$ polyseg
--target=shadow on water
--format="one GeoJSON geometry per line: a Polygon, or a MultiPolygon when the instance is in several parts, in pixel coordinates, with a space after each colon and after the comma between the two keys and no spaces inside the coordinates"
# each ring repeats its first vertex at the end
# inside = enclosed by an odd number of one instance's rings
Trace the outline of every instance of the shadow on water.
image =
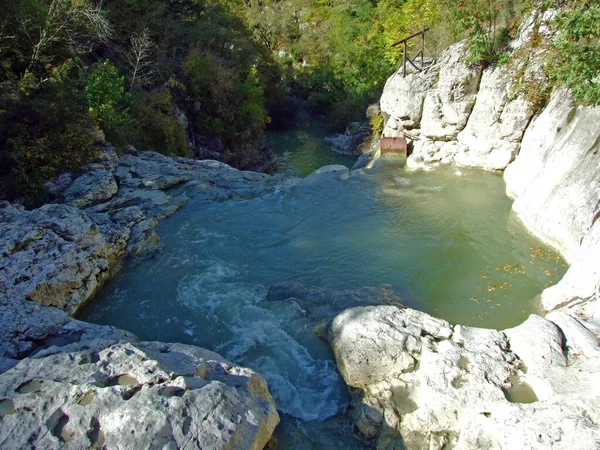
{"type": "Polygon", "coordinates": [[[289,173],[303,177],[307,176],[318,168],[327,165],[339,164],[351,168],[356,161],[358,157],[341,155],[330,151],[329,146],[323,140],[329,134],[320,128],[312,127],[303,127],[288,131],[277,131],[269,132],[266,137],[266,144],[274,151],[278,158],[278,172],[289,173]]]}

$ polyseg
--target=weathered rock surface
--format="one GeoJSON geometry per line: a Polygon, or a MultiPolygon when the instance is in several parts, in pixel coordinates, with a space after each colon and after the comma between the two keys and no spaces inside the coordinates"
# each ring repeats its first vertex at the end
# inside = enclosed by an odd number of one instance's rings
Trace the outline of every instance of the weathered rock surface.
{"type": "Polygon", "coordinates": [[[383,135],[387,137],[396,137],[403,133],[412,141],[413,151],[407,161],[407,167],[414,169],[437,164],[454,164],[493,170],[503,170],[517,155],[523,135],[534,113],[533,105],[525,98],[521,84],[532,83],[540,89],[548,83],[541,71],[540,56],[527,46],[533,39],[544,38],[551,39],[548,23],[556,12],[549,11],[543,14],[534,11],[523,23],[516,38],[509,46],[514,55],[518,54],[511,63],[503,66],[491,66],[482,71],[480,66],[466,64],[468,49],[466,42],[460,42],[451,46],[424,72],[403,77],[396,72],[387,82],[380,103],[386,122],[383,135]]]}
{"type": "Polygon", "coordinates": [[[158,221],[173,214],[185,204],[191,195],[204,195],[207,201],[252,198],[275,191],[282,180],[261,173],[241,172],[224,164],[213,161],[199,161],[182,158],[170,158],[154,152],[141,152],[137,155],[127,155],[119,159],[111,149],[103,151],[104,156],[90,171],[77,178],[67,187],[70,177],[62,177],[54,184],[56,196],[64,198],[66,204],[49,204],[30,212],[7,203],[0,205],[0,298],[23,298],[58,307],[73,314],[94,295],[119,267],[124,258],[138,255],[153,248],[159,239],[154,229],[158,221]]]}
{"type": "Polygon", "coordinates": [[[112,174],[106,170],[93,170],[83,174],[73,181],[73,183],[64,191],[65,203],[71,206],[81,208],[109,200],[118,190],[117,184],[112,174]]]}
{"type": "Polygon", "coordinates": [[[15,206],[8,205],[0,209],[0,256],[0,298],[16,297],[29,299],[71,311],[94,294],[103,282],[109,278],[111,255],[117,250],[110,247],[108,240],[100,231],[99,227],[82,211],[71,206],[50,204],[32,211],[26,211],[15,206]]]}
{"type": "Polygon", "coordinates": [[[360,430],[369,437],[377,437],[377,448],[392,448],[400,443],[410,449],[441,449],[448,445],[458,449],[488,448],[492,449],[511,448],[595,448],[600,446],[600,431],[597,426],[600,415],[600,395],[595,378],[600,362],[599,338],[566,312],[551,316],[556,322],[533,315],[519,327],[503,332],[451,325],[420,312],[395,306],[366,306],[346,310],[331,322],[328,337],[341,372],[347,383],[362,390],[362,398],[356,402],[351,414],[360,430]]]}
{"type": "Polygon", "coordinates": [[[379,149],[372,150],[368,152],[361,155],[356,162],[352,167],[351,170],[369,169],[373,166],[374,162],[380,158],[381,154],[381,150],[379,149]]]}
{"type": "Polygon", "coordinates": [[[213,352],[187,345],[139,341],[130,334],[110,327],[88,324],[71,319],[63,312],[30,302],[11,299],[0,301],[2,310],[0,359],[8,362],[0,376],[0,448],[133,448],[262,449],[269,440],[279,419],[265,381],[252,370],[234,365],[213,352]]]}
{"type": "Polygon", "coordinates": [[[348,126],[343,134],[336,134],[331,136],[327,136],[324,141],[331,146],[330,151],[344,155],[362,155],[364,152],[369,150],[368,139],[371,133],[371,129],[368,122],[354,122],[348,126]]]}
{"type": "Polygon", "coordinates": [[[469,66],[464,62],[468,53],[468,44],[463,41],[450,46],[440,57],[432,70],[438,70],[438,81],[428,90],[424,101],[421,122],[421,131],[423,136],[434,141],[447,141],[455,139],[459,133],[466,125],[478,95],[478,88],[481,76],[481,68],[476,66],[469,66]]]}
{"type": "Polygon", "coordinates": [[[458,136],[458,141],[461,145],[455,160],[459,165],[475,167],[481,167],[488,170],[502,170],[515,158],[524,132],[533,113],[533,106],[521,96],[513,94],[515,84],[518,80],[517,73],[518,67],[504,66],[486,69],[483,74],[475,105],[465,128],[458,136]]]}
{"type": "Polygon", "coordinates": [[[423,104],[428,91],[433,86],[437,79],[437,74],[435,65],[419,74],[410,74],[405,77],[399,72],[394,73],[387,81],[380,102],[380,108],[385,120],[384,137],[396,137],[395,132],[416,128],[420,125],[423,112],[423,104]]]}
{"type": "Polygon", "coordinates": [[[576,107],[568,90],[562,88],[554,94],[549,104],[528,128],[523,139],[522,148],[517,160],[508,167],[505,173],[508,194],[515,199],[513,209],[516,214],[530,230],[560,251],[571,266],[561,282],[545,291],[542,296],[543,306],[549,310],[559,306],[588,299],[596,301],[600,298],[600,253],[600,227],[597,220],[600,209],[600,181],[597,175],[600,170],[600,127],[600,108],[576,107]]]}

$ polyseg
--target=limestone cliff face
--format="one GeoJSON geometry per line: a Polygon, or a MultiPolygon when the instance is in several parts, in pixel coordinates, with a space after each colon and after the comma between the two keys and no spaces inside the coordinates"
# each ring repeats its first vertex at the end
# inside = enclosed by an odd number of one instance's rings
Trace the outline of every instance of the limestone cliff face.
{"type": "Polygon", "coordinates": [[[600,182],[598,178],[600,139],[600,107],[592,108],[576,107],[568,90],[564,88],[555,91],[548,105],[536,114],[532,105],[518,86],[525,81],[540,77],[541,55],[528,45],[535,36],[552,38],[548,24],[556,12],[550,11],[544,13],[534,13],[522,24],[517,37],[510,46],[519,56],[506,66],[492,66],[484,70],[464,64],[468,49],[464,42],[451,45],[425,72],[403,76],[398,72],[389,78],[380,101],[385,120],[384,137],[394,137],[403,132],[412,144],[413,150],[407,161],[407,167],[414,168],[443,164],[477,167],[489,170],[504,170],[508,195],[515,199],[513,211],[533,233],[560,251],[571,266],[561,283],[543,292],[542,303],[546,310],[579,305],[590,319],[600,322],[600,308],[596,306],[600,293],[600,228],[597,218],[600,213],[600,182]]]}
{"type": "Polygon", "coordinates": [[[450,46],[425,72],[408,74],[405,78],[401,73],[394,73],[386,83],[380,102],[385,121],[383,137],[395,137],[402,132],[409,138],[413,146],[413,152],[407,163],[410,168],[441,163],[454,163],[458,165],[482,168],[488,170],[503,170],[518,154],[524,133],[534,113],[533,105],[526,99],[523,90],[518,87],[526,81],[540,77],[540,55],[529,47],[531,40],[540,36],[550,38],[550,32],[547,23],[555,14],[551,11],[543,14],[534,13],[522,24],[517,37],[511,44],[512,51],[520,53],[508,65],[487,67],[484,71],[480,66],[470,66],[465,63],[468,53],[468,45],[463,41],[450,46]]]}
{"type": "Polygon", "coordinates": [[[600,296],[600,227],[598,221],[600,206],[600,155],[600,108],[576,107],[568,89],[559,89],[553,96],[549,104],[526,130],[519,155],[513,163],[509,165],[504,174],[508,194],[515,199],[512,209],[531,231],[561,251],[565,258],[571,265],[563,279],[557,285],[543,291],[542,302],[545,309],[549,310],[574,303],[587,302],[586,308],[593,319],[599,319],[597,303],[600,296]]]}

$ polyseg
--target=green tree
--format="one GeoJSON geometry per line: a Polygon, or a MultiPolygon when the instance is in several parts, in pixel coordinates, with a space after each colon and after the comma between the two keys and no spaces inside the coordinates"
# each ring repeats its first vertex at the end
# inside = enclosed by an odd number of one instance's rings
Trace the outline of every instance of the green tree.
{"type": "Polygon", "coordinates": [[[555,84],[566,84],[572,89],[574,97],[578,102],[587,105],[600,105],[600,5],[597,1],[587,0],[572,0],[557,17],[554,25],[558,32],[558,35],[554,42],[555,51],[551,63],[547,65],[547,69],[555,84]]]}
{"type": "Polygon", "coordinates": [[[134,97],[125,90],[125,80],[124,76],[120,75],[117,68],[108,60],[104,60],[93,67],[87,75],[85,82],[85,90],[89,103],[89,108],[90,112],[98,117],[100,124],[110,139],[116,139],[121,142],[126,139],[127,129],[133,127],[133,122],[129,111],[134,101],[134,97]]]}
{"type": "Polygon", "coordinates": [[[449,14],[449,18],[457,35],[466,32],[470,46],[470,52],[469,61],[475,63],[490,63],[495,61],[499,54],[500,46],[503,44],[499,37],[502,26],[501,17],[503,11],[505,11],[505,0],[464,0],[458,1],[449,0],[447,3],[449,14]]]}

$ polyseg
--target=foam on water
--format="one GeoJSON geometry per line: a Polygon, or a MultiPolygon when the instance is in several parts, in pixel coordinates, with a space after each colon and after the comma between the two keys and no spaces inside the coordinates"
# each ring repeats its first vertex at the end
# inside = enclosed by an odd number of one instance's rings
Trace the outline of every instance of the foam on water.
{"type": "MultiPolygon", "coordinates": [[[[302,310],[296,307],[284,311],[276,306],[274,311],[262,307],[261,303],[265,296],[266,290],[252,283],[240,282],[240,269],[234,266],[228,266],[221,260],[203,261],[205,267],[202,272],[184,277],[177,287],[177,300],[181,305],[191,309],[201,310],[211,322],[203,326],[204,331],[216,333],[225,329],[231,338],[217,345],[214,349],[228,359],[253,368],[264,376],[280,410],[294,417],[307,421],[324,419],[338,413],[347,401],[344,383],[331,359],[321,359],[313,356],[309,350],[296,339],[303,339],[303,334],[293,337],[286,330],[297,330],[302,318],[302,310]]],[[[186,320],[183,332],[191,337],[196,334],[196,327],[186,320]]]]}
{"type": "Polygon", "coordinates": [[[265,376],[277,404],[282,411],[294,417],[307,421],[324,419],[338,413],[347,401],[346,388],[335,367],[333,361],[314,358],[308,349],[291,336],[273,320],[256,320],[255,322],[232,328],[234,339],[217,347],[217,351],[223,354],[228,358],[250,366],[265,376]]]}

